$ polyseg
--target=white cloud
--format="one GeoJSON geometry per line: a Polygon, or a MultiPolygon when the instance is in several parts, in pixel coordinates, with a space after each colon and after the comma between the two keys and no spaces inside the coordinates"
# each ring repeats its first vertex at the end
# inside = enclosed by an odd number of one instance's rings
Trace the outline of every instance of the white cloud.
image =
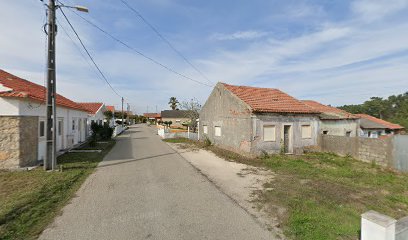
{"type": "Polygon", "coordinates": [[[230,34],[228,34],[216,33],[210,36],[210,39],[213,40],[217,40],[221,41],[226,40],[247,40],[260,38],[265,36],[269,34],[267,32],[255,31],[240,31],[230,34]]]}
{"type": "Polygon", "coordinates": [[[378,20],[389,15],[408,7],[408,1],[406,0],[357,0],[352,3],[351,7],[353,12],[359,17],[367,21],[371,21],[378,20]]]}

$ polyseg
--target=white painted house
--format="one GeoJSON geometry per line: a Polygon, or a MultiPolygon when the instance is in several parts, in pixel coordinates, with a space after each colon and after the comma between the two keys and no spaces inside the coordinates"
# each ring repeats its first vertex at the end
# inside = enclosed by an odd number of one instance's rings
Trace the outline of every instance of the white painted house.
{"type": "MultiPolygon", "coordinates": [[[[45,105],[46,93],[45,87],[20,78],[0,69],[0,168],[8,168],[21,167],[35,165],[40,161],[44,159],[46,152],[46,140],[45,136],[46,126],[46,109],[45,105]]],[[[57,106],[56,110],[58,119],[57,126],[57,151],[69,148],[86,140],[87,134],[86,128],[88,112],[77,103],[60,95],[57,95],[57,106]]]]}
{"type": "Polygon", "coordinates": [[[92,134],[91,125],[92,123],[96,123],[100,125],[103,125],[107,120],[104,114],[105,111],[107,111],[105,104],[96,102],[95,103],[91,102],[81,102],[83,103],[78,103],[82,108],[88,111],[87,130],[88,134],[92,134]]]}

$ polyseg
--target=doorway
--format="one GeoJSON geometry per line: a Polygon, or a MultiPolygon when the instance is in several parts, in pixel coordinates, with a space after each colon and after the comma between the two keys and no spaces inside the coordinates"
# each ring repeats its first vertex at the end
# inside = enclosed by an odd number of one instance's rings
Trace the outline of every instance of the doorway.
{"type": "Polygon", "coordinates": [[[291,153],[291,144],[292,146],[291,139],[291,125],[284,125],[284,129],[283,140],[284,153],[291,153]]]}

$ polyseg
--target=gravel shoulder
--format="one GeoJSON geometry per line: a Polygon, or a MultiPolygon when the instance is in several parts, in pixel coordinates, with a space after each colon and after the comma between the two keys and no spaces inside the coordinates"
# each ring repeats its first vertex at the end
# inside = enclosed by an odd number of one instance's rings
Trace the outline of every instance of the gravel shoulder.
{"type": "Polygon", "coordinates": [[[255,218],[259,224],[273,232],[277,239],[284,239],[284,235],[279,227],[279,223],[277,219],[270,214],[270,209],[264,209],[265,205],[258,202],[257,197],[259,192],[272,190],[264,188],[264,184],[272,182],[276,175],[271,171],[266,169],[226,160],[217,156],[212,152],[195,147],[189,146],[182,143],[166,143],[177,152],[223,192],[234,201],[242,208],[255,218]]]}

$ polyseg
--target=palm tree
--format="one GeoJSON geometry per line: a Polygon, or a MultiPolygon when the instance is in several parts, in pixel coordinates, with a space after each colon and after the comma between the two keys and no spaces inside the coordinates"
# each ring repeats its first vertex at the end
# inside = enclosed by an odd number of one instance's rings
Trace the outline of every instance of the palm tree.
{"type": "Polygon", "coordinates": [[[172,110],[176,110],[177,107],[179,103],[177,99],[175,98],[177,97],[171,97],[168,104],[169,104],[172,110]]]}

